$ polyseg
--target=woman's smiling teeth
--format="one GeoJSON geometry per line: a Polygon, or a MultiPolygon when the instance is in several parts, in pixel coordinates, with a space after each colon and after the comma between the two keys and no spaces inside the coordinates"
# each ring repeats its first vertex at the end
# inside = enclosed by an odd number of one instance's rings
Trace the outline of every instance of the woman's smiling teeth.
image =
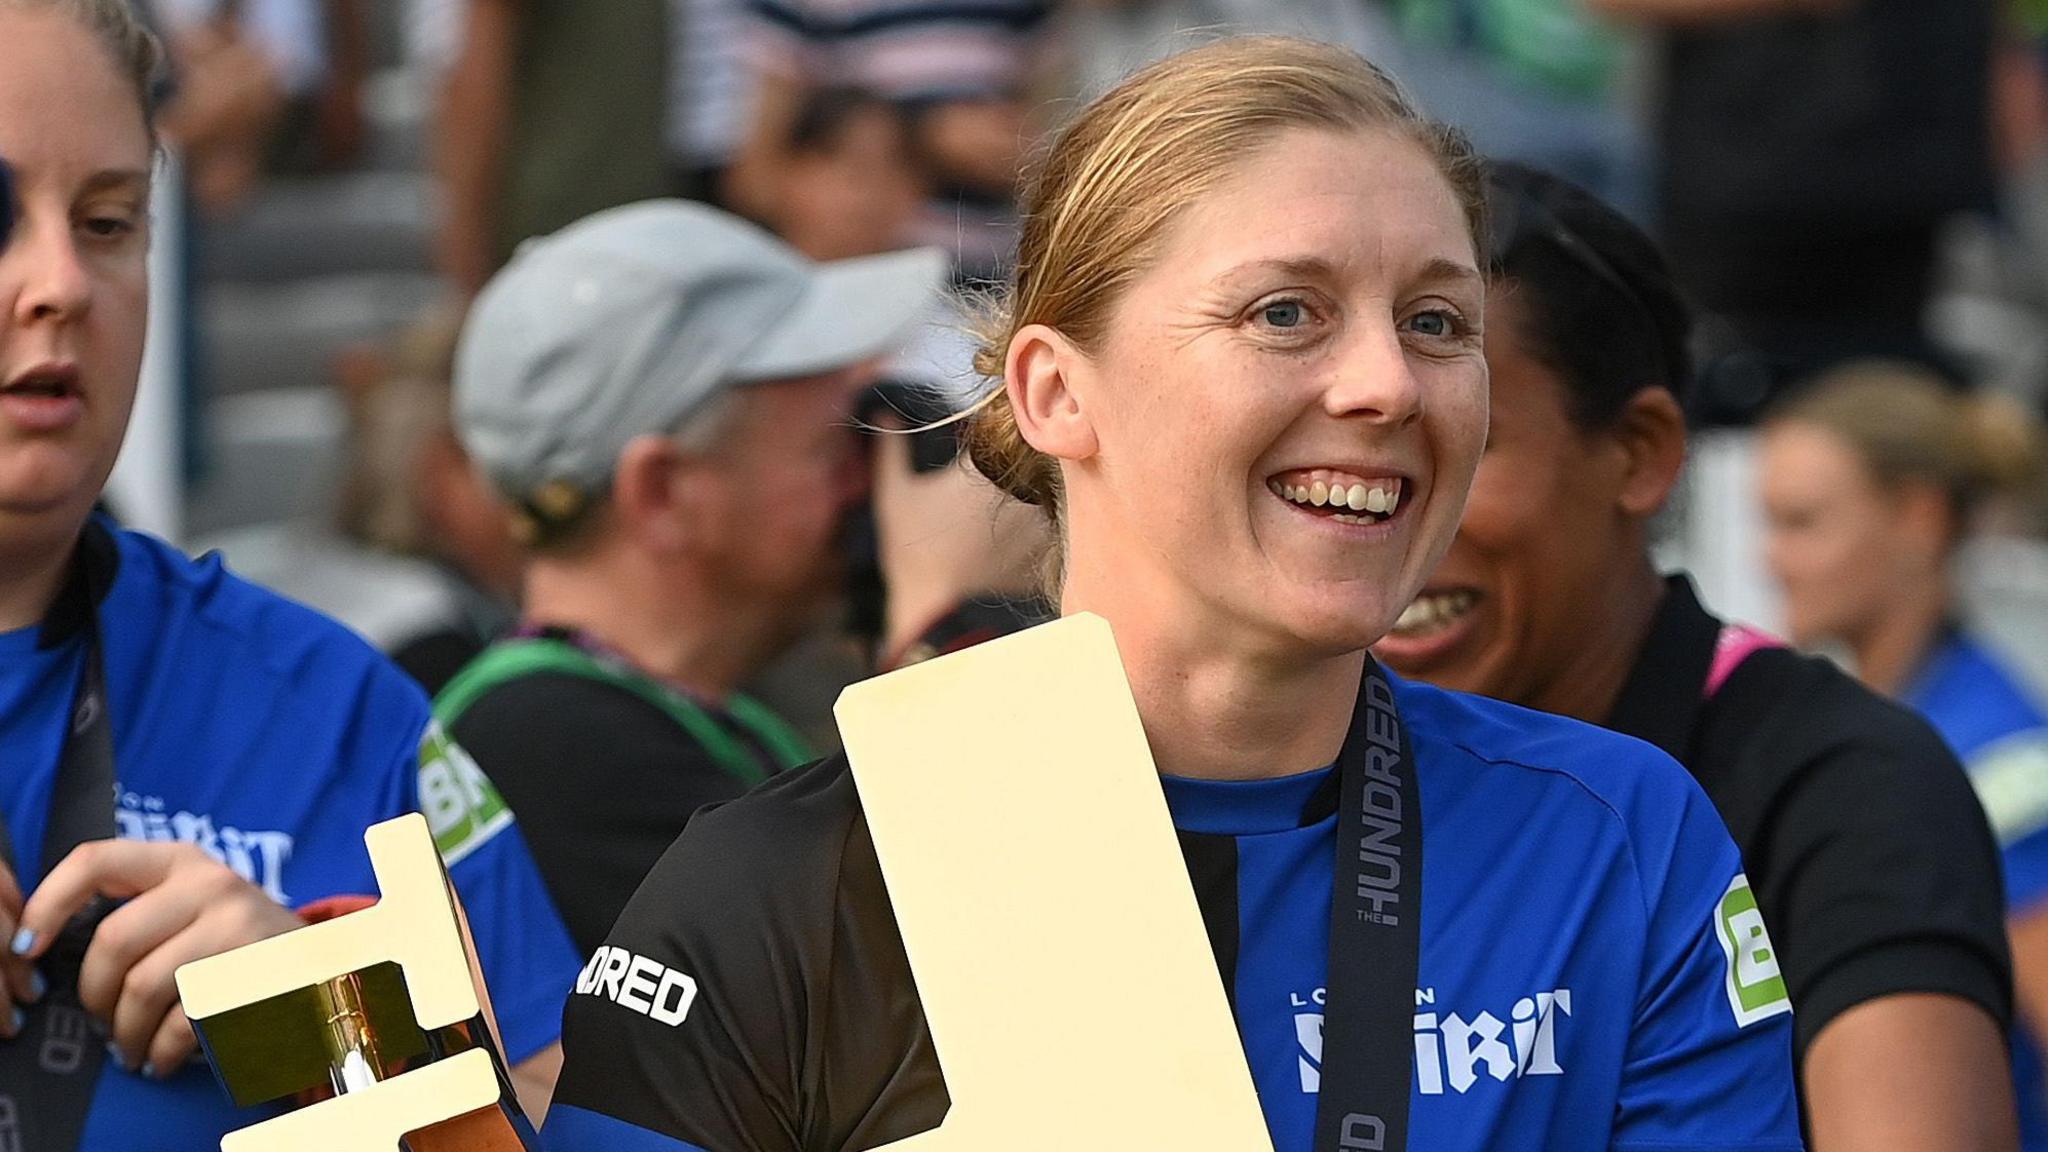
{"type": "Polygon", "coordinates": [[[1403,480],[1387,477],[1368,479],[1351,477],[1323,470],[1294,474],[1269,482],[1269,487],[1280,497],[1304,508],[1323,510],[1337,520],[1349,523],[1375,523],[1391,518],[1400,506],[1403,480]]]}
{"type": "Polygon", "coordinates": [[[1390,631],[1395,635],[1416,635],[1435,631],[1448,626],[1465,616],[1478,602],[1479,594],[1476,590],[1462,589],[1440,593],[1426,593],[1418,596],[1403,612],[1390,631]]]}

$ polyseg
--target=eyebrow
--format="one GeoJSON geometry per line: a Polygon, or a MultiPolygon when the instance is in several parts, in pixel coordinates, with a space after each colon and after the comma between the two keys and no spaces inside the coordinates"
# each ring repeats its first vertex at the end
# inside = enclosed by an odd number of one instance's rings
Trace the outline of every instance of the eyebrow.
{"type": "Polygon", "coordinates": [[[82,195],[115,190],[145,190],[150,186],[151,176],[148,171],[136,169],[110,169],[97,172],[87,178],[82,189],[82,195]]]}
{"type": "MultiPolygon", "coordinates": [[[[1231,281],[1253,271],[1275,271],[1290,276],[1307,279],[1335,277],[1336,270],[1331,262],[1319,256],[1300,256],[1285,258],[1266,258],[1251,261],[1232,267],[1217,278],[1218,283],[1231,281]]],[[[1486,279],[1475,266],[1438,256],[1425,263],[1416,279],[1429,281],[1450,280],[1482,287],[1486,279]]]]}
{"type": "Polygon", "coordinates": [[[1334,275],[1334,267],[1329,261],[1317,256],[1301,256],[1286,258],[1261,258],[1233,266],[1216,278],[1219,283],[1231,281],[1253,272],[1274,271],[1290,276],[1307,279],[1328,277],[1334,275]]]}
{"type": "Polygon", "coordinates": [[[1424,267],[1419,278],[1426,280],[1453,280],[1483,286],[1486,280],[1483,275],[1475,266],[1440,257],[1429,261],[1424,267]]]}

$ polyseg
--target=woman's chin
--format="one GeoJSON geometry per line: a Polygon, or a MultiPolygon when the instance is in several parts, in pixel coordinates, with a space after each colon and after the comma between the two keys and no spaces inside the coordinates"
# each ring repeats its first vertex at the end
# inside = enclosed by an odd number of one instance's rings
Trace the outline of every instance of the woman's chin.
{"type": "Polygon", "coordinates": [[[9,448],[10,457],[0,464],[0,508],[24,515],[59,511],[77,506],[87,490],[93,488],[97,462],[63,446],[46,444],[31,445],[9,448]]]}
{"type": "Polygon", "coordinates": [[[1302,604],[1289,614],[1282,630],[1298,640],[1304,650],[1320,657],[1332,657],[1367,649],[1386,633],[1400,614],[1400,606],[1377,601],[1362,602],[1352,599],[1302,604]]]}

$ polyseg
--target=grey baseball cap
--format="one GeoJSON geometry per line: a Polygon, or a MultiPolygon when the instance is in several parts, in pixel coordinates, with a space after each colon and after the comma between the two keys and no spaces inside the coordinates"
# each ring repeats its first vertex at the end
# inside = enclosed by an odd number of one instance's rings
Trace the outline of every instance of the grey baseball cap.
{"type": "Polygon", "coordinates": [[[929,312],[948,272],[946,255],[931,247],[827,263],[812,262],[766,232],[727,213],[687,201],[652,201],[606,210],[525,245],[477,297],[459,341],[454,374],[456,424],[465,448],[507,496],[521,501],[543,491],[594,494],[606,489],[620,451],[635,436],[672,430],[727,387],[830,373],[888,353],[929,312]]]}

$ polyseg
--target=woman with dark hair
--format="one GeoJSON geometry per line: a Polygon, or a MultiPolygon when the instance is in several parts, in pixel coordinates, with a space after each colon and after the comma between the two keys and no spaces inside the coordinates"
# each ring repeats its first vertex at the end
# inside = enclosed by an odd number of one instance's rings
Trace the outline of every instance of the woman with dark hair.
{"type": "Polygon", "coordinates": [[[1658,745],[1689,767],[1720,811],[1741,849],[1795,1009],[1796,1049],[1812,1146],[1820,1152],[2015,1148],[2014,1114],[2003,1035],[2013,1012],[1996,849],[1966,777],[1930,727],[1830,666],[1707,613],[1685,576],[1660,576],[1648,551],[1649,525],[1680,475],[1687,439],[1680,396],[1689,378],[1689,314],[1656,247],[1620,215],[1580,189],[1533,170],[1504,164],[1489,179],[1495,225],[1485,347],[1492,380],[1490,437],[1458,535],[1437,571],[1375,652],[1403,674],[1606,725],[1658,745]]]}

